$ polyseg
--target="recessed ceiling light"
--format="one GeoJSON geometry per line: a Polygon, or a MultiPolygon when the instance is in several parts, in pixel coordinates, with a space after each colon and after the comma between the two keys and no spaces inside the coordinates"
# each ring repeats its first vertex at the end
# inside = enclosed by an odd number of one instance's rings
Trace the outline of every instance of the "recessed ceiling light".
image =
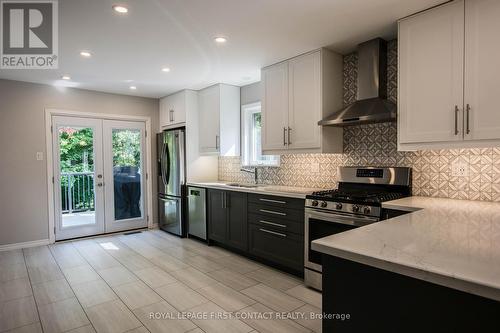
{"type": "Polygon", "coordinates": [[[80,54],[81,56],[89,58],[87,57],[91,57],[92,54],[90,52],[86,51],[81,51],[80,54]]]}
{"type": "Polygon", "coordinates": [[[163,70],[161,71],[166,72],[170,72],[170,68],[166,67],[165,67],[161,69],[163,70]]]}
{"type": "Polygon", "coordinates": [[[129,86],[130,90],[137,90],[137,87],[135,86],[130,86],[130,88],[129,86]]]}
{"type": "Polygon", "coordinates": [[[123,14],[128,13],[128,8],[124,6],[120,5],[113,5],[112,7],[114,11],[119,12],[117,13],[123,14]]]}
{"type": "Polygon", "coordinates": [[[227,38],[226,37],[218,36],[219,37],[215,37],[214,39],[216,43],[222,44],[227,42],[227,38]]]}
{"type": "Polygon", "coordinates": [[[64,80],[71,80],[71,77],[68,75],[63,75],[61,78],[64,80]]]}

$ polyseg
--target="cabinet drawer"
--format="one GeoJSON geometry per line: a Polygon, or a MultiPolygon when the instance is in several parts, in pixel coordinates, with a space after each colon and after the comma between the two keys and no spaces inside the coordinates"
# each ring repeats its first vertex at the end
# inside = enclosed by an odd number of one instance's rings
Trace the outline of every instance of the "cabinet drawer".
{"type": "Polygon", "coordinates": [[[249,202],[257,203],[258,204],[262,204],[279,207],[291,208],[300,209],[304,209],[305,200],[301,199],[292,198],[267,195],[249,194],[249,202]]]}
{"type": "Polygon", "coordinates": [[[304,224],[289,220],[268,216],[256,214],[249,214],[249,223],[257,225],[264,228],[268,228],[274,231],[283,232],[291,232],[297,234],[304,234],[304,224]]]}
{"type": "Polygon", "coordinates": [[[259,204],[250,202],[248,208],[248,212],[261,215],[267,217],[274,217],[303,223],[304,219],[304,210],[282,208],[274,206],[259,204]]]}
{"type": "Polygon", "coordinates": [[[303,270],[304,262],[304,241],[303,236],[287,232],[278,232],[262,226],[251,224],[249,226],[249,251],[250,253],[267,261],[299,271],[303,270]]]}

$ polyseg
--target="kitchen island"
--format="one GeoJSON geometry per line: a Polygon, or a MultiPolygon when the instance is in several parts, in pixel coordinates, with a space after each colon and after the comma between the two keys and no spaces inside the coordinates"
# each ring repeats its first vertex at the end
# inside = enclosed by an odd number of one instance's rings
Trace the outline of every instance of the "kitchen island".
{"type": "Polygon", "coordinates": [[[323,313],[350,313],[350,320],[323,320],[324,332],[360,331],[364,330],[403,331],[464,331],[486,327],[500,327],[500,203],[494,203],[420,197],[411,197],[383,203],[383,208],[409,212],[391,219],[313,241],[312,248],[324,254],[323,263],[323,313]]]}

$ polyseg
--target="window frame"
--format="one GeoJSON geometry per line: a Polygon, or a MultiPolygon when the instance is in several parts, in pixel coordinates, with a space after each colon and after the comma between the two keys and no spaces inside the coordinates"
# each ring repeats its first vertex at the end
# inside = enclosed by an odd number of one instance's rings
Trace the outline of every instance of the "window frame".
{"type": "Polygon", "coordinates": [[[280,159],[279,155],[271,155],[277,158],[274,160],[255,160],[255,156],[252,150],[254,146],[251,142],[253,139],[252,132],[253,134],[253,124],[252,119],[254,114],[261,113],[261,101],[246,104],[241,106],[241,162],[242,166],[247,167],[280,167],[280,159]]]}

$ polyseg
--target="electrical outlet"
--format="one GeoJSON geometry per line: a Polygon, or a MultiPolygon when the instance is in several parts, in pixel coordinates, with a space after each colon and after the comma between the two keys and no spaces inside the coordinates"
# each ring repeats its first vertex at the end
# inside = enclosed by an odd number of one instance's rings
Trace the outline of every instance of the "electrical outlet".
{"type": "Polygon", "coordinates": [[[468,177],[469,173],[469,164],[463,161],[457,160],[452,163],[452,176],[455,177],[468,177]]]}

